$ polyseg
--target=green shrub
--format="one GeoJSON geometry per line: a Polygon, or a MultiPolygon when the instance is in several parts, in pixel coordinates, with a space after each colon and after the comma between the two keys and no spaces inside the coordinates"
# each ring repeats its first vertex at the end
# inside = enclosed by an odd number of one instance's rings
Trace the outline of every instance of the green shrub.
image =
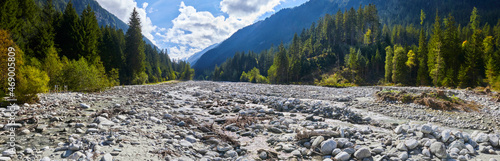
{"type": "Polygon", "coordinates": [[[45,71],[42,71],[35,67],[27,65],[19,67],[19,69],[17,75],[16,95],[19,103],[31,103],[38,100],[37,93],[41,93],[46,92],[49,90],[48,85],[50,79],[45,71]]]}
{"type": "Polygon", "coordinates": [[[323,75],[321,81],[316,81],[315,84],[320,86],[335,87],[349,87],[354,86],[356,85],[349,82],[349,81],[339,74],[336,73],[332,75],[323,75]]]}
{"type": "Polygon", "coordinates": [[[61,82],[62,85],[67,85],[69,90],[76,91],[89,91],[89,92],[102,90],[115,84],[115,82],[110,80],[106,75],[104,67],[99,63],[95,65],[89,64],[85,58],[81,58],[78,61],[74,60],[70,61],[63,67],[62,72],[62,76],[63,80],[61,82]]]}
{"type": "Polygon", "coordinates": [[[148,75],[144,72],[140,73],[139,75],[135,75],[135,73],[133,77],[135,79],[132,82],[132,84],[145,84],[148,79],[148,75]]]}

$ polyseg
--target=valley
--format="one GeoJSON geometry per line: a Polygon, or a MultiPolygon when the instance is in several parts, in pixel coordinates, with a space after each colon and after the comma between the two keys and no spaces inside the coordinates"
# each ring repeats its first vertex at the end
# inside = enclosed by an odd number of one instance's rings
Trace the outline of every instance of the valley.
{"type": "MultiPolygon", "coordinates": [[[[390,87],[376,86],[364,87],[332,88],[303,85],[276,85],[241,83],[196,81],[190,81],[151,85],[118,86],[104,92],[92,93],[51,93],[41,94],[39,103],[21,105],[18,110],[15,153],[10,153],[5,149],[1,149],[3,156],[0,160],[13,160],[37,157],[43,161],[68,159],[73,160],[83,159],[94,160],[141,160],[351,160],[439,160],[445,158],[460,160],[487,160],[492,161],[500,157],[499,134],[500,103],[487,95],[468,90],[442,90],[447,95],[451,95],[465,101],[475,101],[480,107],[479,111],[469,112],[435,110],[428,107],[412,103],[388,102],[379,99],[375,94],[380,91],[404,91],[410,93],[420,93],[441,90],[427,87],[390,87]]],[[[4,145],[8,138],[3,134],[0,139],[4,145]]],[[[2,125],[3,133],[8,125],[2,125]]]]}

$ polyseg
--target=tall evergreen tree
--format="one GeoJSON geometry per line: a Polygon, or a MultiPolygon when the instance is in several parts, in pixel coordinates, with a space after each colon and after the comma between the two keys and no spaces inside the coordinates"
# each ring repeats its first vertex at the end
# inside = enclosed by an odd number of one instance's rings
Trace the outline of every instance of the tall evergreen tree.
{"type": "Polygon", "coordinates": [[[53,47],[54,45],[54,38],[55,34],[54,27],[55,21],[54,19],[56,15],[56,12],[53,6],[53,4],[52,0],[49,0],[44,4],[39,21],[41,21],[42,22],[37,22],[35,25],[37,33],[33,39],[29,43],[32,48],[32,49],[27,51],[32,51],[34,55],[32,55],[40,60],[44,58],[48,55],[49,49],[53,47]]]}
{"type": "Polygon", "coordinates": [[[482,78],[481,69],[483,66],[481,65],[482,63],[481,55],[482,51],[481,47],[482,47],[481,31],[479,28],[479,17],[477,9],[474,7],[473,11],[472,11],[470,20],[470,24],[473,34],[469,41],[465,42],[464,46],[465,50],[465,62],[462,68],[460,75],[460,87],[474,87],[480,85],[482,78]]]}
{"type": "Polygon", "coordinates": [[[84,9],[81,15],[80,23],[79,23],[81,27],[80,28],[79,32],[80,32],[81,39],[78,47],[81,52],[81,56],[80,54],[79,57],[85,57],[90,63],[91,64],[96,64],[99,62],[98,53],[98,41],[100,37],[100,32],[98,23],[94,12],[91,8],[90,5],[87,5],[86,9],[84,9]]]}
{"type": "Polygon", "coordinates": [[[407,80],[407,73],[408,73],[406,64],[405,63],[407,60],[407,55],[403,48],[403,47],[396,45],[394,47],[393,66],[392,71],[393,69],[392,75],[392,79],[393,83],[400,83],[405,84],[407,83],[406,78],[407,80]]]}
{"type": "Polygon", "coordinates": [[[79,30],[80,30],[80,22],[79,17],[71,1],[71,0],[67,4],[63,16],[62,21],[57,31],[55,40],[57,45],[61,50],[60,54],[70,59],[78,59],[81,52],[79,46],[82,46],[82,41],[79,30]]]}
{"type": "Polygon", "coordinates": [[[142,38],[140,19],[138,13],[135,8],[134,8],[129,21],[129,28],[126,33],[125,39],[126,45],[125,52],[125,59],[126,63],[122,71],[125,72],[124,84],[140,84],[147,80],[147,76],[145,73],[145,59],[144,46],[144,42],[142,38]]]}
{"type": "Polygon", "coordinates": [[[388,46],[385,48],[386,52],[385,69],[385,81],[387,82],[391,82],[392,78],[393,66],[393,55],[394,51],[392,50],[391,46],[388,46]]]}
{"type": "Polygon", "coordinates": [[[442,51],[442,31],[441,27],[440,18],[437,11],[436,12],[436,16],[433,31],[433,35],[432,33],[430,43],[428,47],[429,48],[428,55],[428,60],[429,74],[432,79],[433,85],[437,86],[441,85],[441,82],[444,77],[445,71],[444,72],[445,66],[444,55],[442,51]]]}
{"type": "Polygon", "coordinates": [[[460,42],[458,38],[458,30],[456,25],[455,27],[455,22],[454,17],[450,14],[445,20],[445,28],[443,40],[443,53],[445,59],[446,71],[446,76],[443,81],[443,86],[453,87],[458,85],[458,78],[457,76],[459,71],[457,70],[461,67],[458,65],[462,64],[463,56],[462,52],[460,48],[460,42]]]}
{"type": "Polygon", "coordinates": [[[417,80],[417,85],[429,85],[430,79],[428,73],[428,64],[427,66],[428,58],[427,46],[426,43],[427,39],[423,28],[423,24],[425,19],[425,13],[422,9],[421,12],[421,17],[420,15],[421,23],[420,21],[421,26],[419,39],[418,56],[417,54],[418,59],[418,63],[417,80]]]}

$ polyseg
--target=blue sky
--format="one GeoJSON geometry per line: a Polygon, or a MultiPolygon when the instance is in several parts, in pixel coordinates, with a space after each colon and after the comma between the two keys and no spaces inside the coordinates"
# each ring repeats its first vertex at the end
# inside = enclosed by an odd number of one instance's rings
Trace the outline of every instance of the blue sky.
{"type": "Polygon", "coordinates": [[[149,39],[160,48],[167,50],[171,58],[178,59],[185,58],[215,43],[219,43],[227,38],[239,29],[270,16],[281,9],[294,7],[304,3],[309,0],[97,0],[102,7],[114,14],[123,21],[127,23],[130,15],[134,7],[137,7],[141,19],[143,35],[149,39]]]}

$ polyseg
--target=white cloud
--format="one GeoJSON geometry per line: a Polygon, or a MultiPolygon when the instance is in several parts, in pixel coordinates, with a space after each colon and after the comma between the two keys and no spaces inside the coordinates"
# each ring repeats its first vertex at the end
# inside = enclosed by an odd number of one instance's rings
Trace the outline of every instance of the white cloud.
{"type": "Polygon", "coordinates": [[[197,52],[198,52],[211,45],[223,41],[239,29],[251,24],[256,21],[258,17],[268,12],[274,12],[273,8],[282,2],[284,0],[223,0],[220,2],[221,10],[229,15],[228,17],[220,16],[215,17],[212,13],[205,11],[198,11],[192,6],[186,6],[184,2],[181,2],[179,10],[180,14],[172,21],[173,27],[164,32],[160,31],[155,34],[159,39],[159,43],[168,43],[177,45],[167,49],[172,58],[179,59],[186,58],[197,52]]]}
{"type": "Polygon", "coordinates": [[[141,20],[142,30],[142,34],[147,38],[152,41],[153,44],[156,44],[156,40],[154,38],[153,33],[156,30],[157,26],[153,25],[153,24],[150,19],[147,15],[146,8],[148,7],[148,3],[146,2],[142,4],[142,8],[137,6],[137,2],[134,0],[97,0],[100,5],[105,9],[112,13],[125,23],[128,23],[130,15],[135,7],[138,13],[139,13],[139,17],[141,20]]]}
{"type": "Polygon", "coordinates": [[[220,2],[221,10],[222,11],[226,13],[230,16],[234,16],[234,17],[246,20],[254,20],[258,18],[260,16],[268,12],[273,12],[274,10],[273,8],[278,5],[285,0],[223,0],[220,2]]]}

